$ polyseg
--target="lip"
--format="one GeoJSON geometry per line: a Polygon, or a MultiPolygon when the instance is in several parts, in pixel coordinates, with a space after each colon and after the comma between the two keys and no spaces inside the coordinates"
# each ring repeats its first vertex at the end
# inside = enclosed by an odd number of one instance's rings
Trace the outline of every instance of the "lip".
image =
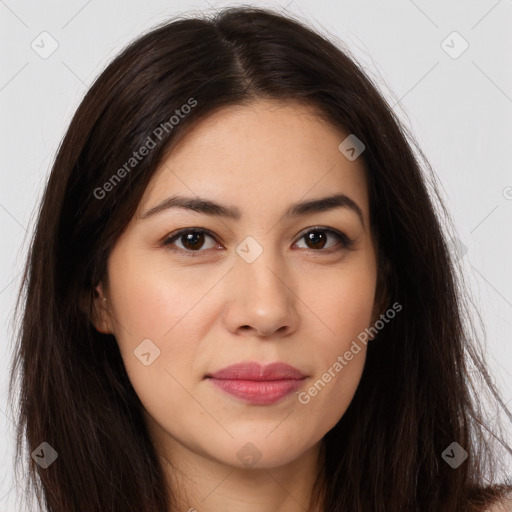
{"type": "Polygon", "coordinates": [[[207,379],[218,388],[225,392],[245,401],[255,404],[265,405],[274,403],[282,399],[300,387],[301,383],[306,377],[301,371],[290,365],[279,362],[264,365],[252,361],[231,365],[214,373],[205,375],[207,379]]]}
{"type": "Polygon", "coordinates": [[[233,380],[268,381],[291,379],[296,380],[303,379],[305,376],[301,371],[294,367],[285,363],[277,362],[264,365],[254,361],[249,361],[228,366],[216,372],[205,375],[214,379],[233,380]]]}

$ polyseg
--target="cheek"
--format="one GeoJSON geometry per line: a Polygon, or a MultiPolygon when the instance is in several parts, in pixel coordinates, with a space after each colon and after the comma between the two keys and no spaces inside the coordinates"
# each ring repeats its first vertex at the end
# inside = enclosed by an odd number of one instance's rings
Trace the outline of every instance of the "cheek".
{"type": "Polygon", "coordinates": [[[302,394],[298,398],[299,403],[310,409],[310,418],[317,418],[323,429],[330,429],[337,423],[348,407],[358,387],[364,366],[366,353],[366,336],[365,329],[369,327],[372,317],[375,288],[375,273],[367,266],[364,271],[340,270],[337,276],[332,275],[329,280],[323,280],[322,292],[311,283],[306,286],[305,290],[309,289],[307,305],[317,314],[319,321],[315,322],[319,333],[313,336],[315,340],[315,351],[306,355],[314,358],[317,371],[302,394]]]}
{"type": "Polygon", "coordinates": [[[165,259],[144,257],[135,253],[132,258],[120,256],[110,265],[110,288],[112,295],[112,302],[115,306],[114,315],[121,328],[121,339],[127,332],[134,340],[147,338],[164,341],[181,327],[180,323],[187,318],[211,287],[215,280],[213,275],[205,276],[204,272],[191,272],[187,269],[165,264],[165,259]]]}
{"type": "Polygon", "coordinates": [[[114,259],[109,271],[111,300],[113,306],[111,310],[114,319],[116,339],[128,374],[134,388],[143,402],[150,403],[160,399],[164,403],[169,401],[169,392],[179,387],[178,382],[185,383],[191,378],[190,374],[197,356],[198,344],[202,330],[209,324],[200,300],[212,285],[210,279],[191,284],[188,273],[174,270],[171,276],[169,270],[159,264],[151,264],[142,258],[124,258],[114,259]],[[166,391],[160,396],[162,389],[166,391]],[[198,318],[200,312],[203,316],[198,318]]]}
{"type": "Polygon", "coordinates": [[[196,363],[202,324],[196,315],[201,309],[192,307],[201,299],[200,290],[189,288],[179,282],[155,277],[147,267],[144,272],[128,274],[129,278],[123,280],[114,297],[119,325],[116,331],[116,338],[128,377],[136,393],[147,411],[154,417],[165,423],[178,410],[184,413],[184,404],[190,406],[190,395],[186,392],[194,377],[194,363],[196,363]]]}
{"type": "Polygon", "coordinates": [[[318,320],[318,328],[322,330],[325,350],[329,352],[341,350],[352,339],[362,332],[371,322],[375,296],[376,274],[373,268],[365,265],[363,260],[361,265],[334,270],[326,275],[304,280],[301,295],[306,305],[318,320]]]}

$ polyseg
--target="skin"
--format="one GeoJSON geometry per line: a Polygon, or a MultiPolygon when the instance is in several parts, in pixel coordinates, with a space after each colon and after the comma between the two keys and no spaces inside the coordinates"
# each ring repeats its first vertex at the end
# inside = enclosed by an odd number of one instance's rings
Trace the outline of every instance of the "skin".
{"type": "Polygon", "coordinates": [[[118,240],[108,259],[108,280],[98,284],[96,329],[115,334],[131,382],[144,407],[147,425],[182,511],[260,512],[322,511],[311,499],[314,480],[321,463],[320,452],[322,437],[342,418],[359,384],[366,354],[365,345],[307,404],[300,403],[295,392],[270,406],[247,403],[212,386],[204,375],[241,361],[287,362],[307,375],[299,391],[307,390],[347,351],[357,336],[379,316],[380,308],[375,309],[377,273],[375,245],[369,227],[369,203],[364,163],[360,157],[350,162],[337,148],[346,135],[318,118],[311,108],[291,101],[257,100],[250,105],[225,108],[202,121],[183,138],[155,173],[128,228],[118,240]],[[173,194],[196,196],[241,209],[240,221],[172,207],[142,220],[141,215],[173,194]],[[364,226],[352,210],[342,207],[283,220],[283,212],[294,202],[320,198],[340,192],[350,197],[362,209],[364,226]],[[197,257],[173,251],[162,243],[179,229],[192,227],[210,230],[215,236],[188,242],[184,236],[176,238],[173,246],[197,257]],[[326,241],[313,243],[303,236],[314,226],[339,230],[355,242],[349,251],[336,235],[321,231],[326,241]],[[147,338],[160,349],[160,355],[147,367],[134,354],[135,348],[147,338]],[[254,262],[248,264],[235,250],[250,235],[264,250],[254,262]],[[236,454],[249,442],[260,459],[248,468],[236,454]],[[329,247],[341,250],[329,253],[329,247]]]}

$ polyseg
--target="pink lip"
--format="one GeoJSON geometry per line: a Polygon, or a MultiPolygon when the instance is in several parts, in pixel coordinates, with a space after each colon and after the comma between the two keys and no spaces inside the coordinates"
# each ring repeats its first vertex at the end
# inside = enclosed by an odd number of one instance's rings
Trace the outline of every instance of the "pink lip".
{"type": "Polygon", "coordinates": [[[252,403],[265,405],[275,403],[298,388],[306,376],[297,369],[284,363],[274,363],[263,366],[256,362],[246,362],[239,364],[232,365],[214,373],[206,375],[210,382],[224,391],[234,396],[252,403]]]}

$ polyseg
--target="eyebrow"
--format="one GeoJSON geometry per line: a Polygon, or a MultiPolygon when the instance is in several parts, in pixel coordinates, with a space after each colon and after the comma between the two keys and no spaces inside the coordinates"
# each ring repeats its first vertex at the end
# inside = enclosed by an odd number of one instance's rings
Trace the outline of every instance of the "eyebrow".
{"type": "MultiPolygon", "coordinates": [[[[242,219],[242,213],[237,207],[222,205],[201,197],[188,197],[176,195],[167,198],[157,205],[144,212],[139,219],[145,219],[158,213],[171,208],[182,208],[208,215],[221,217],[236,220],[242,219]]],[[[325,212],[337,208],[345,208],[356,213],[363,227],[365,226],[363,212],[357,203],[349,197],[344,194],[337,194],[326,197],[294,203],[285,211],[282,218],[291,218],[313,213],[325,212]]]]}

